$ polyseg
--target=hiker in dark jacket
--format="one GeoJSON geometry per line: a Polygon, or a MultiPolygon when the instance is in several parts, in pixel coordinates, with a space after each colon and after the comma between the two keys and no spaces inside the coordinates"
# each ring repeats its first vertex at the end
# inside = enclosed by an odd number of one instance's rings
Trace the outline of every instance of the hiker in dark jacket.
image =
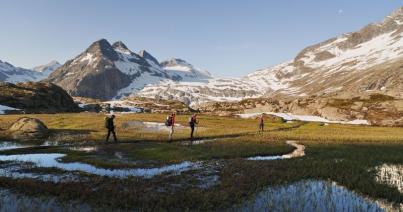
{"type": "Polygon", "coordinates": [[[196,114],[194,114],[190,117],[189,121],[189,125],[191,129],[191,132],[190,137],[192,141],[194,137],[194,135],[195,126],[198,124],[196,114]]]}
{"type": "Polygon", "coordinates": [[[115,115],[110,116],[112,117],[106,117],[105,120],[105,127],[106,127],[108,131],[106,139],[106,142],[110,141],[109,140],[110,134],[112,133],[114,139],[114,143],[115,141],[117,144],[117,139],[116,137],[114,121],[115,115]]]}

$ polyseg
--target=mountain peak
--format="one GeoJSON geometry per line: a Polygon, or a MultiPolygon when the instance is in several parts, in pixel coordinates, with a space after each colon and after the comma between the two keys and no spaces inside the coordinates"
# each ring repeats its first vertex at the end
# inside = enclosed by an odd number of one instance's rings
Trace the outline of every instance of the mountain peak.
{"type": "Polygon", "coordinates": [[[38,72],[51,72],[56,69],[60,67],[61,65],[58,61],[54,60],[53,60],[48,63],[44,65],[37,66],[31,69],[38,72]]]}
{"type": "Polygon", "coordinates": [[[101,39],[97,41],[96,41],[90,45],[90,46],[86,51],[86,53],[92,54],[95,56],[105,56],[110,59],[114,61],[119,59],[119,57],[109,42],[105,39],[101,39]]]}
{"type": "Polygon", "coordinates": [[[138,54],[139,54],[139,56],[143,58],[156,64],[156,65],[160,65],[159,64],[158,60],[145,50],[141,50],[138,54]]]}
{"type": "Polygon", "coordinates": [[[126,54],[130,54],[132,53],[128,47],[121,41],[116,41],[118,42],[113,43],[112,47],[116,50],[122,53],[126,54]]]}
{"type": "Polygon", "coordinates": [[[165,61],[161,62],[161,65],[167,67],[171,66],[175,66],[179,65],[189,67],[193,67],[193,66],[184,60],[183,59],[175,58],[171,58],[165,61]]]}
{"type": "Polygon", "coordinates": [[[390,14],[390,17],[400,17],[400,19],[403,15],[403,6],[401,7],[400,7],[394,11],[390,14]]]}

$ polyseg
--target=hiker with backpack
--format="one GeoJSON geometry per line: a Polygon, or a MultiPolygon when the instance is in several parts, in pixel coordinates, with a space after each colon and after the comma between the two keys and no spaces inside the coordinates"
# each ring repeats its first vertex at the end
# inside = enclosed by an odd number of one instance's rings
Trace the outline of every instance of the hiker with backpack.
{"type": "Polygon", "coordinates": [[[194,133],[196,125],[198,124],[196,114],[194,114],[190,117],[189,121],[189,125],[191,129],[190,139],[193,140],[194,136],[194,133]]]}
{"type": "Polygon", "coordinates": [[[258,117],[259,121],[259,131],[263,132],[264,130],[264,113],[263,113],[258,117]]]}
{"type": "Polygon", "coordinates": [[[172,142],[174,130],[175,120],[175,113],[172,113],[171,115],[167,117],[165,125],[170,128],[169,131],[169,142],[172,142]]]}
{"type": "Polygon", "coordinates": [[[115,117],[115,115],[110,116],[112,117],[105,117],[105,127],[108,131],[106,139],[105,143],[106,141],[106,144],[109,140],[110,134],[112,133],[114,140],[115,144],[116,143],[118,142],[116,137],[114,121],[115,117]]]}

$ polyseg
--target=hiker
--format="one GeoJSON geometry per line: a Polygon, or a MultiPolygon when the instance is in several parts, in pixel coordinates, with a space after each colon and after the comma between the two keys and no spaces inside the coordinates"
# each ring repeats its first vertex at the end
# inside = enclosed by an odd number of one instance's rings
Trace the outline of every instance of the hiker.
{"type": "Polygon", "coordinates": [[[196,114],[194,114],[190,117],[189,121],[189,125],[191,129],[191,132],[190,137],[192,141],[194,137],[195,136],[193,136],[195,128],[196,125],[198,124],[196,114]]]}
{"type": "Polygon", "coordinates": [[[175,120],[175,113],[172,113],[171,115],[167,117],[165,125],[168,127],[170,127],[169,134],[169,142],[172,142],[174,130],[175,120]]]}
{"type": "Polygon", "coordinates": [[[259,119],[259,131],[263,132],[264,130],[264,114],[262,113],[258,119],[259,119]]]}
{"type": "Polygon", "coordinates": [[[110,141],[109,140],[110,134],[112,133],[114,140],[115,143],[117,143],[117,139],[116,137],[114,121],[115,115],[110,116],[112,117],[105,117],[105,127],[106,127],[108,131],[106,139],[105,143],[106,142],[110,141]]]}

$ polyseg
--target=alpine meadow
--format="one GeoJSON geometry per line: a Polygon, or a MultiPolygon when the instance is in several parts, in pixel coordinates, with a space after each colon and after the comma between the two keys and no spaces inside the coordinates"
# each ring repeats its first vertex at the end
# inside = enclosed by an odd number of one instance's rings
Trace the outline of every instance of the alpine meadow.
{"type": "Polygon", "coordinates": [[[400,1],[377,2],[351,1],[324,2],[317,0],[291,1],[169,1],[66,1],[0,0],[0,18],[5,21],[0,30],[0,149],[0,211],[289,211],[403,211],[403,8],[400,1]],[[265,68],[260,64],[274,64],[265,68]]]}

